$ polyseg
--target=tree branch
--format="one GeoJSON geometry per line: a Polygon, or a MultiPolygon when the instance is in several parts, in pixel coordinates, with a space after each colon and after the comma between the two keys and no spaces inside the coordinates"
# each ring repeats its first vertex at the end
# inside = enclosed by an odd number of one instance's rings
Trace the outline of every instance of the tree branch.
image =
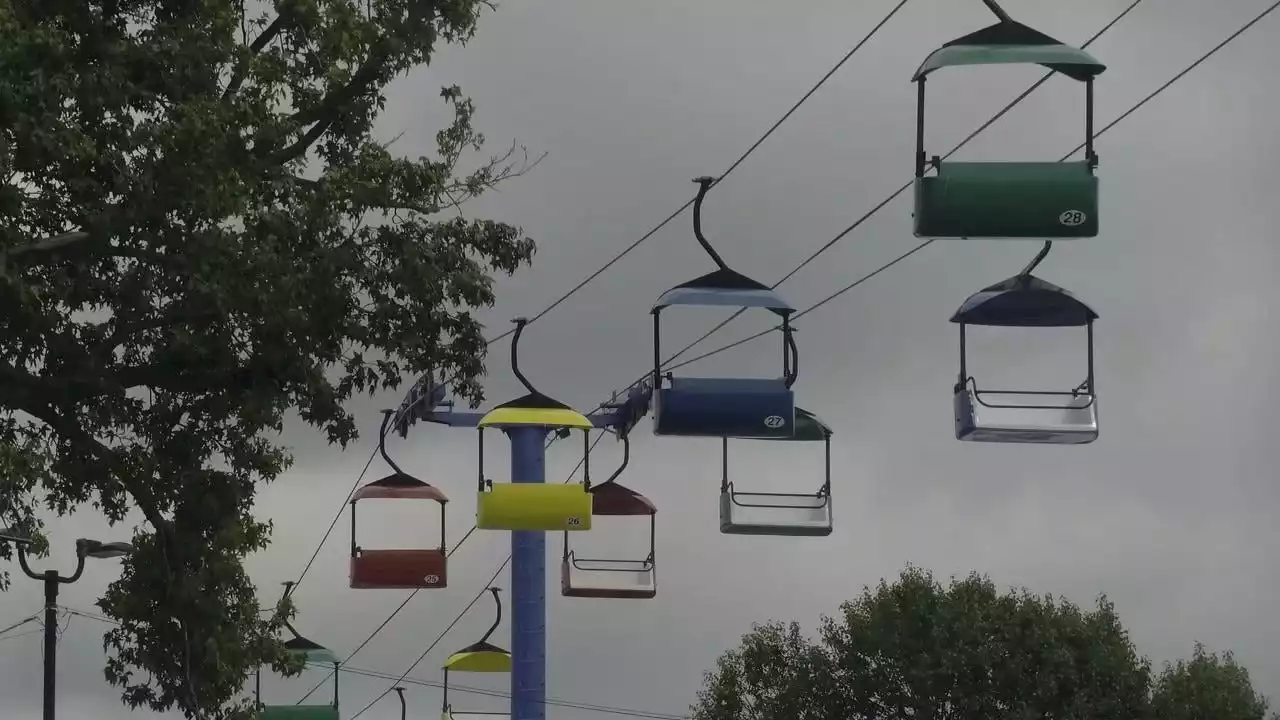
{"type": "Polygon", "coordinates": [[[269,161],[270,165],[282,165],[303,155],[327,132],[345,106],[371,89],[372,84],[380,72],[387,57],[386,51],[380,48],[361,64],[348,83],[332,92],[308,112],[296,114],[293,120],[301,127],[311,124],[310,129],[297,141],[271,155],[269,161]]]}
{"type": "MultiPolygon", "coordinates": [[[[280,165],[302,156],[324,135],[342,110],[355,99],[369,92],[390,56],[393,38],[382,38],[345,85],[331,92],[312,108],[295,114],[291,120],[299,128],[311,125],[310,129],[296,142],[271,155],[271,164],[280,165]]],[[[425,12],[428,8],[434,8],[435,3],[418,0],[410,3],[409,11],[403,27],[405,34],[411,35],[422,31],[425,12]]]]}
{"type": "Polygon", "coordinates": [[[120,453],[106,445],[79,426],[74,420],[70,420],[57,413],[51,404],[35,402],[12,403],[13,408],[25,412],[44,423],[71,444],[98,458],[103,464],[108,473],[135,502],[148,521],[162,537],[168,538],[171,531],[169,522],[163,515],[155,498],[151,493],[128,478],[127,473],[119,472],[124,464],[120,453]]]}
{"type": "Polygon", "coordinates": [[[282,32],[287,23],[286,16],[281,12],[248,47],[249,55],[238,63],[221,99],[225,100],[236,93],[247,79],[249,68],[254,58],[273,40],[282,32]]]}

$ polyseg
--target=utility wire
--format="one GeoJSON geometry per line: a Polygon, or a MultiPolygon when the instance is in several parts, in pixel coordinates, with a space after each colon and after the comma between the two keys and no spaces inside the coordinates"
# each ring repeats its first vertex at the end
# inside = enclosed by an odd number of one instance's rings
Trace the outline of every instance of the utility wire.
{"type": "MultiPolygon", "coordinates": [[[[819,89],[889,22],[909,0],[900,0],[893,8],[778,120],[719,176],[713,185],[718,184],[731,174],[752,154],[819,89]]],[[[634,241],[603,265],[531,318],[529,324],[534,323],[548,314],[611,268],[623,258],[664,228],[693,204],[692,198],[686,202],[647,232],[634,241]]],[[[316,548],[293,585],[293,592],[302,583],[340,519],[346,504],[361,482],[377,455],[376,447],[356,479],[316,548]]],[[[484,342],[486,348],[514,333],[512,329],[484,342]]],[[[423,398],[418,398],[414,404],[421,402],[423,398]]]]}
{"type": "Polygon", "coordinates": [[[38,621],[41,617],[40,612],[19,621],[3,629],[0,629],[0,635],[2,635],[32,622],[38,621]]]}
{"type": "MultiPolygon", "coordinates": [[[[686,720],[685,716],[669,713],[664,713],[575,701],[550,698],[544,701],[544,705],[584,710],[616,715],[661,720],[686,720]]],[[[390,679],[424,687],[443,688],[442,682],[404,676],[398,677],[394,674],[343,665],[339,671],[349,674],[379,679],[390,679]]],[[[450,692],[504,698],[510,697],[510,693],[499,690],[452,684],[448,685],[450,692]]],[[[116,621],[101,615],[60,606],[61,610],[71,616],[78,616],[111,625],[120,625],[116,621]]],[[[38,629],[5,637],[0,637],[0,641],[43,632],[38,629]]],[[[332,669],[328,664],[308,663],[312,668],[332,669]]],[[[0,630],[0,636],[24,623],[19,624],[5,630],[0,630]]]]}

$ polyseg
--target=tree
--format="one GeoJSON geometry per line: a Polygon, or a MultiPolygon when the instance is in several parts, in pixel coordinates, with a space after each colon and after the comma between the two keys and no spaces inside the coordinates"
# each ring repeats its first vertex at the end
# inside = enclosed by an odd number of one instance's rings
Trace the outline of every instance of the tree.
{"type": "Polygon", "coordinates": [[[788,628],[774,622],[756,626],[738,648],[728,651],[709,674],[692,713],[694,720],[1059,720],[1130,720],[1145,717],[1150,681],[1149,664],[1139,656],[1105,597],[1087,612],[1063,600],[1036,596],[1024,590],[999,593],[991,581],[974,573],[945,587],[924,571],[909,567],[893,584],[883,582],[841,606],[840,618],[824,618],[819,639],[807,640],[794,622],[788,628]]]}
{"type": "Polygon", "coordinates": [[[1163,720],[1265,720],[1279,720],[1280,715],[1274,714],[1268,715],[1269,701],[1254,690],[1248,671],[1236,663],[1230,651],[1221,655],[1207,652],[1203,645],[1196,644],[1191,661],[1180,660],[1175,664],[1167,663],[1155,683],[1152,695],[1152,718],[1163,720]]]}
{"type": "Polygon", "coordinates": [[[271,525],[252,516],[255,491],[285,470],[292,460],[276,437],[291,412],[343,447],[359,435],[347,401],[425,372],[452,379],[456,393],[476,404],[485,352],[475,309],[493,304],[492,277],[529,263],[535,247],[518,228],[501,222],[465,219],[460,208],[472,197],[531,166],[513,151],[465,171],[463,157],[483,147],[470,100],[455,86],[442,89],[454,120],[437,135],[438,157],[403,159],[375,141],[371,130],[393,79],[428,62],[441,45],[468,41],[486,4],[479,0],[203,0],[3,0],[0,8],[0,413],[0,523],[36,530],[42,505],[60,513],[91,505],[116,523],[136,508],[146,522],[135,530],[136,551],[98,605],[121,625],[106,635],[107,675],[129,705],[180,709],[189,716],[243,717],[248,705],[235,699],[248,675],[261,663],[292,670],[275,637],[284,614],[263,616],[241,560],[267,545],[271,525]]]}

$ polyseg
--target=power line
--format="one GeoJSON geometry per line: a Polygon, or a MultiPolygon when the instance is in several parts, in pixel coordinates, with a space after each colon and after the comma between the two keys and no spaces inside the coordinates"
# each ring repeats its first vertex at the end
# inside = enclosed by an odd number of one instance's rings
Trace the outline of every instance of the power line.
{"type": "MultiPolygon", "coordinates": [[[[719,184],[732,173],[751,155],[796,111],[888,23],[909,0],[901,0],[813,86],[715,180],[715,184],[719,184]]],[[[528,320],[532,324],[548,314],[611,268],[623,258],[664,228],[693,204],[693,200],[689,200],[640,237],[634,241],[599,268],[528,320]]],[[[346,503],[359,485],[377,455],[376,447],[353,484],[335,516],[293,586],[295,591],[308,573],[341,517],[346,503]]],[[[484,342],[486,348],[512,334],[515,330],[509,330],[484,342]]],[[[423,398],[418,398],[414,403],[421,402],[423,398]]]]}
{"type": "Polygon", "coordinates": [[[41,616],[39,612],[0,630],[0,635],[2,635],[32,622],[39,621],[41,616]]]}
{"type": "MultiPolygon", "coordinates": [[[[608,714],[660,720],[686,720],[685,716],[669,713],[663,713],[584,702],[551,698],[544,700],[544,705],[598,712],[608,714]]],[[[443,682],[408,677],[404,675],[398,677],[393,674],[374,670],[343,665],[339,671],[349,674],[379,679],[388,679],[425,687],[444,688],[443,682]]],[[[451,692],[494,697],[509,698],[511,693],[498,690],[452,684],[448,686],[451,692]]],[[[70,616],[78,616],[107,624],[119,626],[118,622],[104,616],[66,607],[59,608],[70,616]]],[[[0,637],[0,641],[41,632],[37,630],[5,637],[0,637]]],[[[328,665],[309,663],[312,667],[330,669],[328,665]]],[[[5,630],[0,630],[0,635],[17,627],[17,625],[5,630]]]]}

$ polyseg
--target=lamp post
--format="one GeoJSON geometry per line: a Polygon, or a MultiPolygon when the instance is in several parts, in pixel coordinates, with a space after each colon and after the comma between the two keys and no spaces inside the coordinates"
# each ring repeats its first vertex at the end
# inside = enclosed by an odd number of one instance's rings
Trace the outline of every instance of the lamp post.
{"type": "Polygon", "coordinates": [[[57,598],[59,585],[73,583],[79,579],[83,572],[86,558],[106,559],[120,557],[131,553],[134,549],[130,544],[121,542],[104,543],[96,540],[81,538],[76,540],[77,567],[71,576],[61,576],[57,571],[52,569],[36,572],[30,568],[26,555],[26,549],[32,542],[31,538],[8,529],[0,529],[0,540],[13,542],[16,546],[20,567],[27,576],[43,582],[45,603],[44,619],[43,698],[43,720],[55,720],[56,655],[57,639],[57,598]]]}

